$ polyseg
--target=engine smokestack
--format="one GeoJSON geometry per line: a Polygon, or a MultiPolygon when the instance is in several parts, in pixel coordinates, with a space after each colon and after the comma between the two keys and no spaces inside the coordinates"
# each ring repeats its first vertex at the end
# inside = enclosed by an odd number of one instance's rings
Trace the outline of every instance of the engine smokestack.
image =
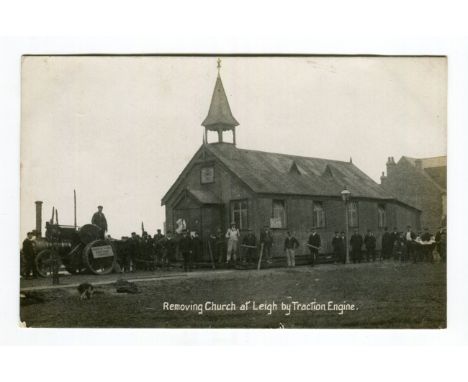
{"type": "Polygon", "coordinates": [[[42,229],[41,231],[42,225],[42,201],[37,201],[35,202],[36,206],[36,235],[39,237],[43,236],[42,235],[42,229]]]}

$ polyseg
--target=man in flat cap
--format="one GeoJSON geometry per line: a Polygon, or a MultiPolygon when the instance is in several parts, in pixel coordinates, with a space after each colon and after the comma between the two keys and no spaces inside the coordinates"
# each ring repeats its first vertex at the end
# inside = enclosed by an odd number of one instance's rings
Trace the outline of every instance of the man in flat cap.
{"type": "Polygon", "coordinates": [[[187,229],[182,230],[182,237],[179,241],[179,253],[181,253],[183,258],[183,261],[184,271],[187,272],[191,271],[193,267],[193,256],[192,240],[187,229]]]}
{"type": "Polygon", "coordinates": [[[263,252],[266,262],[270,264],[272,261],[271,251],[273,243],[273,236],[271,232],[269,225],[265,225],[264,228],[260,234],[260,244],[263,244],[263,252]]]}
{"type": "Polygon", "coordinates": [[[307,245],[311,254],[312,260],[311,264],[312,268],[315,264],[319,253],[319,250],[321,246],[321,240],[320,236],[317,232],[315,227],[311,228],[311,233],[308,240],[307,245]]]}
{"type": "Polygon", "coordinates": [[[98,206],[98,211],[94,213],[91,223],[101,228],[101,239],[104,239],[104,235],[107,230],[108,230],[107,221],[104,214],[102,213],[103,207],[104,206],[98,206]]]}

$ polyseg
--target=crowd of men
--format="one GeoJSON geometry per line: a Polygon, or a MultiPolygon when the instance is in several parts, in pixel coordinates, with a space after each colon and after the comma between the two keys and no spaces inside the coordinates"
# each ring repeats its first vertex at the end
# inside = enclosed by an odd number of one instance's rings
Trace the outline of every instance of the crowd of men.
{"type": "MultiPolygon", "coordinates": [[[[159,267],[163,268],[168,266],[172,262],[176,262],[176,251],[177,245],[171,232],[169,232],[165,235],[162,234],[160,228],[155,235],[151,236],[145,230],[141,236],[132,231],[131,237],[122,237],[122,240],[116,241],[115,246],[118,254],[117,261],[121,272],[129,272],[139,270],[154,270],[159,267]]],[[[194,238],[194,241],[199,243],[198,247],[201,247],[201,240],[198,238],[194,238]]],[[[195,244],[193,247],[196,248],[195,244]]]]}
{"type": "MultiPolygon", "coordinates": [[[[372,262],[393,259],[400,262],[411,261],[416,262],[425,261],[434,262],[433,252],[435,248],[442,261],[446,262],[446,230],[442,226],[434,236],[426,229],[422,232],[414,233],[409,225],[406,232],[399,232],[395,226],[391,233],[386,227],[380,239],[380,252],[377,251],[377,239],[372,230],[368,230],[364,237],[355,229],[347,243],[345,232],[336,232],[331,242],[335,263],[346,263],[346,244],[348,244],[350,259],[351,263],[372,262]]],[[[184,270],[189,271],[193,269],[194,263],[203,262],[203,244],[198,232],[190,232],[185,229],[177,239],[169,231],[166,236],[162,235],[160,229],[153,238],[145,232],[141,238],[133,232],[128,249],[121,258],[123,271],[129,270],[129,264],[134,264],[133,269],[146,269],[151,270],[157,267],[164,267],[179,259],[183,260],[184,270]]],[[[234,221],[225,233],[220,229],[210,235],[205,247],[213,264],[224,264],[233,266],[240,263],[246,264],[259,262],[259,255],[268,264],[272,263],[272,256],[273,236],[269,227],[265,225],[258,238],[250,228],[242,236],[234,221]]],[[[292,267],[296,266],[295,256],[300,244],[294,233],[288,231],[282,244],[287,266],[292,267]]],[[[310,265],[315,266],[319,252],[322,248],[322,240],[316,229],[312,228],[305,245],[308,249],[311,260],[310,265]]]]}
{"type": "MultiPolygon", "coordinates": [[[[203,243],[198,232],[185,229],[179,234],[173,234],[170,230],[164,236],[159,228],[153,237],[146,232],[140,236],[133,232],[130,238],[124,237],[118,243],[118,262],[122,272],[137,270],[152,270],[167,267],[178,260],[182,260],[184,271],[191,271],[196,263],[203,262],[203,243]]],[[[253,263],[258,261],[260,244],[263,246],[262,256],[266,263],[271,263],[272,254],[271,249],[273,242],[273,236],[268,226],[261,232],[259,242],[252,230],[248,230],[246,234],[241,236],[240,231],[233,222],[225,233],[220,229],[210,234],[205,247],[209,254],[212,264],[227,264],[227,266],[233,266],[239,263],[253,263]]],[[[294,251],[299,245],[295,238],[291,238],[288,248],[289,256],[291,260],[290,264],[294,265],[294,251]]]]}
{"type": "MultiPolygon", "coordinates": [[[[120,240],[114,240],[117,253],[118,269],[122,272],[131,272],[137,270],[153,270],[166,267],[182,259],[184,271],[191,271],[195,264],[203,261],[204,246],[199,233],[183,229],[181,233],[174,234],[169,230],[165,236],[159,228],[152,237],[144,229],[141,236],[132,231],[131,237],[124,237],[120,240]]],[[[208,251],[212,265],[223,263],[230,267],[240,263],[258,263],[260,255],[267,264],[272,263],[272,248],[274,241],[270,226],[265,226],[260,233],[259,240],[250,228],[243,236],[234,221],[225,233],[220,229],[210,234],[205,247],[208,251]]],[[[409,225],[406,232],[399,232],[395,226],[391,233],[386,227],[381,238],[379,260],[393,259],[401,262],[409,261],[418,262],[423,261],[434,262],[433,252],[435,248],[442,262],[446,262],[446,248],[447,236],[446,229],[442,226],[433,236],[426,227],[423,232],[415,233],[409,225]]],[[[372,230],[368,229],[364,237],[355,229],[348,241],[344,232],[336,232],[331,242],[335,263],[346,263],[346,247],[349,246],[350,261],[354,263],[377,261],[377,240],[372,230]]],[[[25,263],[25,275],[36,277],[33,233],[29,232],[23,243],[23,256],[25,263]]],[[[300,244],[293,232],[288,232],[282,245],[288,268],[296,265],[295,256],[300,244]]],[[[316,229],[312,228],[306,244],[311,257],[311,266],[315,266],[319,252],[322,248],[322,240],[316,229]]],[[[102,239],[108,228],[102,205],[98,207],[98,211],[92,216],[92,223],[100,228],[102,239]]],[[[107,239],[113,240],[108,234],[107,239]]]]}
{"type": "MultiPolygon", "coordinates": [[[[381,238],[381,249],[379,259],[384,260],[392,259],[403,262],[407,261],[411,261],[415,263],[423,261],[430,262],[434,262],[434,249],[436,249],[442,262],[446,262],[446,249],[447,235],[445,227],[440,227],[435,235],[429,232],[428,228],[424,228],[423,232],[414,233],[411,226],[407,226],[406,232],[399,232],[396,226],[391,233],[386,226],[384,232],[381,238]]],[[[377,245],[377,240],[373,232],[369,229],[364,237],[355,229],[349,240],[350,260],[354,263],[360,263],[363,261],[376,261],[377,255],[376,249],[377,245]]],[[[335,231],[335,235],[332,241],[332,245],[335,258],[344,263],[346,261],[345,256],[345,245],[346,241],[344,232],[339,233],[335,231]]]]}
{"type": "MultiPolygon", "coordinates": [[[[121,272],[130,272],[136,270],[154,270],[158,268],[165,268],[181,259],[185,271],[190,271],[194,268],[194,264],[204,261],[203,256],[204,246],[198,232],[185,229],[179,234],[168,231],[166,235],[162,234],[160,228],[153,237],[144,231],[141,236],[132,231],[131,237],[124,237],[120,240],[114,241],[118,254],[118,264],[121,272]]],[[[263,228],[258,241],[253,231],[249,229],[246,234],[241,235],[235,223],[232,223],[229,229],[224,233],[220,228],[209,236],[204,249],[208,251],[212,264],[225,264],[230,267],[240,263],[246,264],[258,262],[260,248],[262,247],[262,259],[267,263],[272,263],[272,254],[273,236],[269,227],[263,228]]],[[[288,261],[288,266],[295,266],[295,251],[299,246],[299,241],[290,232],[284,243],[284,248],[288,261]]],[[[320,238],[317,233],[316,238],[312,238],[311,243],[317,246],[317,254],[320,243],[320,238]]],[[[113,240],[110,236],[106,236],[109,240],[113,240]]]]}
{"type": "Polygon", "coordinates": [[[260,248],[262,248],[262,257],[265,262],[272,263],[272,254],[273,236],[268,225],[260,233],[259,241],[252,230],[248,229],[246,234],[242,237],[236,223],[232,222],[230,227],[225,234],[219,229],[214,233],[209,236],[208,248],[215,262],[220,263],[235,264],[236,262],[247,263],[252,263],[257,262],[260,254],[260,248]]]}

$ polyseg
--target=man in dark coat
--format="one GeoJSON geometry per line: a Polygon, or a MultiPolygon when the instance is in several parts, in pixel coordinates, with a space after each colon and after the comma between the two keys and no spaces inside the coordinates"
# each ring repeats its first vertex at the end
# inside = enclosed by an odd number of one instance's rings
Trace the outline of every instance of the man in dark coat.
{"type": "MultiPolygon", "coordinates": [[[[401,240],[401,232],[398,232],[398,230],[396,226],[395,228],[394,226],[393,231],[391,234],[392,251],[392,255],[394,253],[393,249],[396,241],[401,240]]],[[[395,259],[394,257],[394,260],[398,260],[400,258],[395,259]]]]}
{"type": "Polygon", "coordinates": [[[141,259],[142,255],[142,248],[141,241],[137,234],[133,232],[132,231],[129,246],[129,262],[128,271],[135,271],[138,265],[137,264],[138,259],[141,259]]]}
{"type": "Polygon", "coordinates": [[[154,270],[156,266],[156,255],[152,237],[146,232],[148,231],[143,231],[141,240],[140,241],[141,247],[140,245],[141,251],[142,259],[141,266],[146,270],[154,270]]]}
{"type": "Polygon", "coordinates": [[[446,263],[446,241],[447,237],[446,230],[444,227],[440,227],[435,236],[436,246],[437,251],[439,254],[442,262],[446,263]]]}
{"type": "Polygon", "coordinates": [[[411,226],[407,225],[407,230],[404,236],[405,241],[407,250],[407,257],[411,259],[415,262],[417,261],[417,253],[414,242],[416,238],[416,234],[412,231],[411,226]]]}
{"type": "Polygon", "coordinates": [[[427,227],[425,229],[424,227],[424,232],[421,237],[421,240],[424,242],[429,242],[431,240],[432,236],[432,235],[429,231],[427,227]]]}
{"type": "Polygon", "coordinates": [[[168,265],[172,262],[176,262],[176,245],[175,241],[173,237],[172,231],[167,231],[167,233],[164,242],[164,247],[166,259],[168,265]]]}
{"type": "Polygon", "coordinates": [[[269,226],[265,226],[263,231],[261,232],[260,237],[260,243],[263,244],[263,258],[269,263],[271,263],[271,250],[273,242],[273,237],[271,233],[269,226]]]}
{"type": "Polygon", "coordinates": [[[183,230],[182,237],[179,241],[179,252],[182,254],[184,262],[184,271],[189,272],[187,271],[191,271],[192,267],[192,240],[189,235],[187,230],[183,230]]]}
{"type": "MultiPolygon", "coordinates": [[[[433,257],[432,253],[434,248],[434,246],[430,244],[425,244],[422,249],[423,256],[425,261],[429,262],[433,262],[433,257]]],[[[432,236],[433,235],[429,232],[428,228],[424,228],[424,232],[421,237],[422,242],[428,243],[431,242],[432,236]]]]}
{"type": "Polygon", "coordinates": [[[359,264],[362,260],[361,247],[362,249],[363,240],[362,236],[358,233],[358,230],[354,230],[354,232],[350,239],[351,252],[351,256],[353,263],[359,262],[359,264]]]}
{"type": "Polygon", "coordinates": [[[165,266],[167,263],[167,259],[165,249],[165,236],[162,234],[160,229],[157,229],[157,232],[153,237],[152,241],[156,256],[157,262],[157,264],[161,266],[165,266]]]}
{"type": "Polygon", "coordinates": [[[342,251],[341,256],[343,263],[344,264],[345,264],[347,260],[346,257],[346,250],[347,238],[345,232],[342,231],[341,233],[342,247],[342,251]]]}
{"type": "Polygon", "coordinates": [[[256,257],[257,247],[256,249],[257,241],[255,235],[251,229],[249,229],[247,235],[243,237],[241,248],[242,246],[243,257],[243,261],[246,262],[251,262],[255,261],[256,257]]]}
{"type": "Polygon", "coordinates": [[[366,258],[367,262],[369,262],[371,258],[375,263],[376,257],[376,250],[375,252],[376,246],[376,239],[373,233],[369,228],[368,231],[364,239],[364,244],[366,248],[366,258]]]}
{"type": "Polygon", "coordinates": [[[381,241],[381,259],[389,259],[392,253],[393,245],[393,239],[392,234],[389,233],[387,227],[385,227],[384,230],[381,241]]]}
{"type": "Polygon", "coordinates": [[[23,254],[25,261],[25,272],[24,276],[29,278],[32,275],[35,279],[37,276],[37,270],[35,264],[35,258],[34,245],[33,236],[32,232],[28,232],[26,238],[23,242],[22,248],[23,254]]]}
{"type": "Polygon", "coordinates": [[[211,232],[208,238],[208,253],[213,262],[216,262],[218,258],[217,253],[216,243],[217,241],[217,237],[215,232],[211,232]]]}
{"type": "Polygon", "coordinates": [[[344,248],[345,242],[344,242],[342,237],[340,236],[338,231],[335,231],[335,235],[332,240],[332,245],[334,257],[334,261],[336,262],[345,263],[344,248]]]}
{"type": "Polygon", "coordinates": [[[321,246],[321,239],[319,234],[317,233],[315,228],[312,228],[311,233],[308,240],[308,246],[312,257],[312,261],[311,265],[312,267],[314,266],[317,259],[318,254],[320,246],[321,246]]]}
{"type": "Polygon", "coordinates": [[[106,231],[107,233],[108,228],[107,221],[102,211],[103,210],[103,206],[98,206],[98,211],[93,214],[92,218],[91,223],[101,228],[101,239],[104,239],[104,235],[106,231]]]}
{"type": "Polygon", "coordinates": [[[196,230],[193,234],[192,241],[192,257],[193,261],[197,262],[201,262],[203,259],[203,246],[202,241],[197,231],[196,230]]]}
{"type": "Polygon", "coordinates": [[[399,261],[398,260],[402,262],[407,261],[406,252],[406,247],[403,236],[402,232],[395,240],[393,246],[393,258],[395,261],[399,261]]]}
{"type": "Polygon", "coordinates": [[[166,237],[162,234],[161,229],[157,229],[157,233],[153,236],[153,240],[156,242],[157,242],[165,238],[166,237]]]}
{"type": "Polygon", "coordinates": [[[217,257],[218,263],[223,263],[225,260],[225,249],[226,251],[225,237],[221,228],[218,228],[217,231],[216,235],[215,248],[215,260],[217,257]]]}
{"type": "Polygon", "coordinates": [[[132,239],[128,237],[122,236],[121,239],[118,254],[118,262],[122,273],[126,272],[130,272],[131,258],[132,243],[132,239]]]}

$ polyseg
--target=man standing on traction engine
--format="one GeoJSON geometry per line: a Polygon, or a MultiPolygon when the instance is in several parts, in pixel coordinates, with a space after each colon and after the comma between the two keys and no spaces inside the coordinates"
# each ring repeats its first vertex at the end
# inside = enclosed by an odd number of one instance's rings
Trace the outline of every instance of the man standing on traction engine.
{"type": "Polygon", "coordinates": [[[100,236],[101,234],[101,239],[104,239],[105,232],[108,230],[107,221],[104,214],[102,213],[103,207],[104,206],[98,206],[98,211],[94,213],[91,223],[101,228],[100,236]]]}

